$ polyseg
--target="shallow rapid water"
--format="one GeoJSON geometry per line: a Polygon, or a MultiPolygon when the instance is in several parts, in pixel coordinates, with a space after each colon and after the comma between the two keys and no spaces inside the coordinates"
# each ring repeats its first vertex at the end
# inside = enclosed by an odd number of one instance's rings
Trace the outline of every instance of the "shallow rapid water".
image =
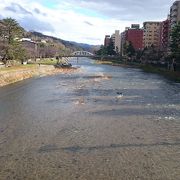
{"type": "Polygon", "coordinates": [[[78,71],[70,74],[62,74],[34,79],[30,79],[0,88],[0,179],[94,179],[118,179],[180,179],[180,84],[169,81],[160,76],[144,72],[138,69],[94,64],[94,61],[87,59],[79,59],[78,64],[76,60],[72,60],[72,65],[78,67],[78,71]]]}

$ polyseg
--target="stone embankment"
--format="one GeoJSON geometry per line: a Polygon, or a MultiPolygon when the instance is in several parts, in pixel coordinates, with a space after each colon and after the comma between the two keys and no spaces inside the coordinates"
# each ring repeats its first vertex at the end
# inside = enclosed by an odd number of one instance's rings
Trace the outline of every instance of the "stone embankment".
{"type": "Polygon", "coordinates": [[[75,70],[76,69],[57,69],[52,65],[40,65],[42,66],[36,65],[35,66],[28,68],[21,68],[17,69],[15,68],[11,70],[7,69],[7,72],[5,69],[1,71],[0,72],[0,87],[13,83],[26,79],[34,77],[41,77],[43,76],[56,74],[61,73],[69,73],[75,70]]]}

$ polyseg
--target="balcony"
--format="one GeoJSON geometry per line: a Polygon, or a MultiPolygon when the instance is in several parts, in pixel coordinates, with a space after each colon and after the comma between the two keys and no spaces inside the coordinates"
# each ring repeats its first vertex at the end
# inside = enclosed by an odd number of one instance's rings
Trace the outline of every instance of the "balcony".
{"type": "Polygon", "coordinates": [[[173,5],[170,10],[170,12],[177,11],[178,8],[177,5],[173,5]]]}
{"type": "Polygon", "coordinates": [[[177,17],[172,17],[171,19],[171,23],[177,22],[177,17]]]}
{"type": "Polygon", "coordinates": [[[176,17],[178,13],[176,12],[178,11],[175,11],[171,13],[171,17],[176,17]]]}

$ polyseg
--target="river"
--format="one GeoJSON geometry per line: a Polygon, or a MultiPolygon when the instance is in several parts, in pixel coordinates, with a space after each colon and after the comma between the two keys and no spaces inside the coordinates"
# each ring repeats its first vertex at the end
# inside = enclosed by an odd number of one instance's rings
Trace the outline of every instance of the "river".
{"type": "Polygon", "coordinates": [[[138,69],[118,67],[107,65],[97,65],[91,60],[83,58],[78,61],[72,61],[73,65],[79,67],[77,71],[70,74],[62,74],[51,76],[30,79],[0,88],[0,180],[12,179],[23,180],[29,179],[36,180],[72,180],[76,179],[87,180],[121,180],[150,179],[175,180],[180,179],[180,84],[169,81],[160,76],[144,72],[138,69]]]}

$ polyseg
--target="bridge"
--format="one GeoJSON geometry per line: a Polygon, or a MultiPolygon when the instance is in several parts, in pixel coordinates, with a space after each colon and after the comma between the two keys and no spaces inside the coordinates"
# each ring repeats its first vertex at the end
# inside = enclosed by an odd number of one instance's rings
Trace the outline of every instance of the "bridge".
{"type": "Polygon", "coordinates": [[[94,56],[94,54],[87,51],[76,51],[71,54],[78,57],[90,57],[94,56]]]}
{"type": "Polygon", "coordinates": [[[89,58],[96,57],[94,54],[87,51],[76,51],[71,54],[69,55],[60,55],[55,58],[58,60],[57,65],[60,66],[69,66],[70,64],[69,62],[70,58],[77,57],[77,61],[79,57],[87,57],[89,58]]]}
{"type": "MultiPolygon", "coordinates": [[[[96,55],[90,52],[86,51],[76,51],[71,54],[69,55],[60,55],[56,57],[58,61],[57,64],[62,65],[62,64],[66,65],[70,64],[69,62],[70,58],[76,57],[78,61],[78,58],[83,57],[91,58],[95,59],[99,59],[103,60],[104,58],[109,59],[110,57],[108,56],[96,55]]],[[[114,58],[116,59],[120,57],[118,56],[114,56],[110,58],[114,58]]]]}
{"type": "Polygon", "coordinates": [[[65,57],[69,58],[67,57],[95,57],[97,56],[92,53],[87,51],[76,51],[71,54],[69,55],[61,55],[57,56],[60,58],[65,57]]]}

